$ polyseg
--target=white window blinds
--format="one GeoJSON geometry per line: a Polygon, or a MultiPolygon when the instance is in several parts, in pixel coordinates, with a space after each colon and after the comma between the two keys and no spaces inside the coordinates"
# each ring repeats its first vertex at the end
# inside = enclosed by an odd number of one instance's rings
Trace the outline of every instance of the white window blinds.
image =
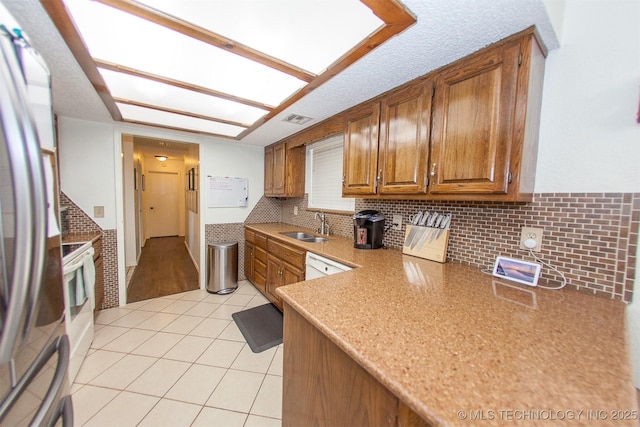
{"type": "Polygon", "coordinates": [[[342,198],[342,173],[343,151],[343,136],[339,135],[325,139],[308,147],[308,154],[311,160],[310,188],[309,197],[309,208],[345,211],[353,212],[355,208],[355,199],[351,198],[342,198]]]}

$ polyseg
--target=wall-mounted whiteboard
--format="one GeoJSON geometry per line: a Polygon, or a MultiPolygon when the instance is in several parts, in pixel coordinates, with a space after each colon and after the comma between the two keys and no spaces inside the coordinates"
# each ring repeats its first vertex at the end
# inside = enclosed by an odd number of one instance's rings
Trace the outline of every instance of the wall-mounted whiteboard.
{"type": "Polygon", "coordinates": [[[247,207],[248,203],[248,181],[246,178],[213,176],[208,176],[207,191],[207,206],[211,208],[216,207],[247,207]]]}

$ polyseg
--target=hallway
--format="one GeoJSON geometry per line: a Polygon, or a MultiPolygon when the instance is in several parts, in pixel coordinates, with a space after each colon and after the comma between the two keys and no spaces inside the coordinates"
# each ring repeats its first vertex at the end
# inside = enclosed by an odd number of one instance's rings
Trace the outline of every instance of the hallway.
{"type": "Polygon", "coordinates": [[[184,237],[163,237],[147,239],[139,260],[127,289],[127,304],[148,299],[165,296],[187,291],[199,289],[198,273],[192,261],[184,244],[184,237]]]}

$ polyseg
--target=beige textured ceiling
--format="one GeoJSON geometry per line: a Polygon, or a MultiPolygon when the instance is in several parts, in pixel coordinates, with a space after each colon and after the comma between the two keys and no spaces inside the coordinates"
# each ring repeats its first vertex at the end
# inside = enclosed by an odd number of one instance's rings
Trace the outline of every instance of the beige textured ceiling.
{"type": "MultiPolygon", "coordinates": [[[[558,42],[542,0],[404,0],[403,2],[418,18],[416,24],[381,46],[244,138],[238,143],[266,146],[366,100],[532,25],[536,25],[543,41],[548,49],[558,48],[558,42]],[[303,126],[283,122],[282,118],[292,113],[313,117],[312,121],[303,126]]],[[[112,122],[111,117],[46,13],[37,0],[2,0],[30,37],[33,45],[45,58],[52,73],[54,108],[55,113],[62,116],[101,122],[112,122]]]]}

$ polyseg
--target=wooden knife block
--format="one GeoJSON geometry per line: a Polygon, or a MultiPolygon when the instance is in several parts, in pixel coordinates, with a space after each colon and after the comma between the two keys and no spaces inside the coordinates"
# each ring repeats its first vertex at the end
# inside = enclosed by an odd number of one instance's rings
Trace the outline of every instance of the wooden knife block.
{"type": "MultiPolygon", "coordinates": [[[[428,236],[419,250],[419,245],[416,245],[412,250],[410,246],[404,245],[402,253],[442,263],[446,262],[446,256],[450,231],[445,228],[437,239],[435,237],[430,243],[431,235],[428,236]]],[[[434,231],[437,233],[441,230],[428,227],[424,227],[412,225],[406,225],[405,240],[414,227],[418,228],[414,241],[418,240],[420,236],[419,229],[423,229],[426,232],[430,233],[434,231]]]]}

